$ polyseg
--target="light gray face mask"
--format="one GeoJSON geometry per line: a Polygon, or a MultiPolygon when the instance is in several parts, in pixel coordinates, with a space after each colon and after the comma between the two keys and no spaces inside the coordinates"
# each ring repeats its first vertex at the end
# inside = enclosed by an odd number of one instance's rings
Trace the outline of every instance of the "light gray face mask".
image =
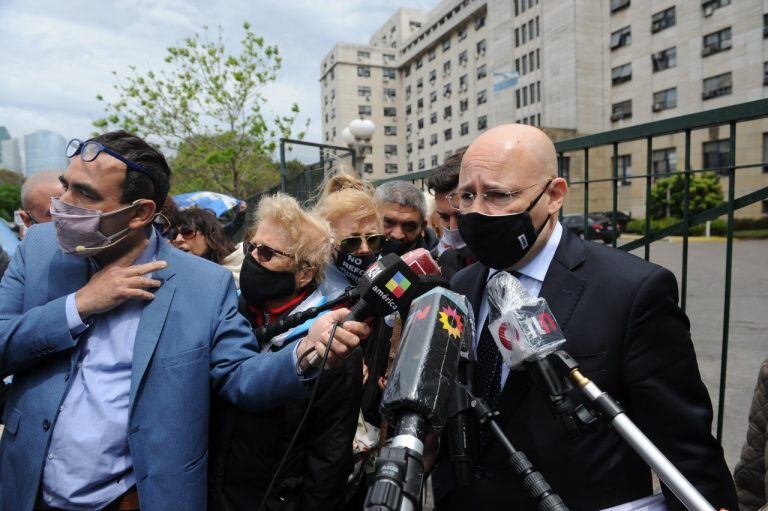
{"type": "Polygon", "coordinates": [[[443,227],[442,232],[443,230],[442,242],[451,247],[463,257],[473,257],[471,251],[467,246],[462,237],[458,229],[451,229],[443,227]]]}
{"type": "Polygon", "coordinates": [[[57,237],[61,250],[66,253],[72,253],[82,256],[92,256],[111,246],[115,245],[127,237],[130,233],[131,229],[127,227],[111,235],[105,235],[100,230],[102,219],[125,211],[139,205],[143,202],[139,199],[126,207],[106,214],[99,210],[84,208],[65,203],[52,196],[51,201],[51,213],[56,231],[57,237]]]}

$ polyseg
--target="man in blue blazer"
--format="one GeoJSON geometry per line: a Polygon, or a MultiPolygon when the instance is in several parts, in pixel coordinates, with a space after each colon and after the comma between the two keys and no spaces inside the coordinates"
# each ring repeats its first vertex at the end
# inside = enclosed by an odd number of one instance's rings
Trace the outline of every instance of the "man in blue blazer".
{"type": "MultiPolygon", "coordinates": [[[[72,141],[68,147],[69,167],[62,176],[65,194],[52,200],[53,223],[32,227],[17,251],[0,285],[0,375],[14,375],[3,417],[5,428],[0,446],[0,510],[64,509],[69,510],[205,510],[210,388],[244,409],[259,412],[306,393],[305,381],[297,370],[297,362],[308,349],[324,350],[331,323],[345,314],[340,310],[320,318],[296,347],[273,354],[260,354],[249,325],[237,311],[235,286],[228,270],[170,247],[150,225],[167,194],[170,170],[162,154],[137,137],[115,131],[85,142],[72,141]]],[[[336,331],[329,361],[337,363],[367,335],[367,326],[350,321],[336,331]]]]}

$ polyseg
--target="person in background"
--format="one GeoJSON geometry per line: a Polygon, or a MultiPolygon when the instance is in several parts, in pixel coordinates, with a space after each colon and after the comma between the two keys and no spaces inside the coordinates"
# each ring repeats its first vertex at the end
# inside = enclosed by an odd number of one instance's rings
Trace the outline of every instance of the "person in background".
{"type": "MultiPolygon", "coordinates": [[[[247,202],[243,201],[236,207],[232,209],[231,216],[231,221],[223,223],[224,232],[228,237],[233,238],[245,223],[247,208],[247,202]]],[[[227,217],[223,217],[219,220],[226,220],[227,217]]]]}
{"type": "Polygon", "coordinates": [[[474,257],[459,233],[457,223],[457,211],[452,208],[448,201],[448,195],[455,191],[459,181],[459,172],[464,150],[460,150],[446,159],[444,163],[431,174],[427,181],[428,190],[433,194],[435,211],[442,229],[442,233],[439,243],[432,252],[445,278],[449,279],[460,270],[475,262],[474,257]]]}
{"type": "Polygon", "coordinates": [[[27,229],[36,224],[50,222],[52,219],[50,211],[51,202],[51,198],[60,196],[65,192],[60,181],[61,172],[55,171],[46,171],[34,174],[26,179],[21,190],[21,210],[19,214],[24,226],[20,231],[21,237],[23,237],[27,229]]]}
{"type": "Polygon", "coordinates": [[[762,363],[759,373],[749,414],[749,421],[745,444],[742,449],[741,457],[734,470],[734,478],[741,511],[756,511],[764,507],[768,501],[768,358],[762,363]]]}
{"type": "Polygon", "coordinates": [[[391,181],[378,186],[375,196],[379,203],[379,210],[382,218],[384,234],[388,237],[382,253],[394,253],[401,255],[418,248],[424,248],[431,251],[437,244],[437,237],[432,229],[427,226],[427,212],[426,201],[421,190],[411,183],[406,181],[391,181]]]}
{"type": "MultiPolygon", "coordinates": [[[[270,324],[295,312],[326,303],[329,298],[339,296],[345,287],[325,286],[323,278],[331,256],[332,236],[328,222],[302,210],[296,200],[286,195],[278,194],[261,200],[256,213],[256,223],[251,236],[244,244],[245,256],[241,273],[240,311],[255,328],[270,324]]],[[[266,510],[336,510],[342,505],[347,477],[352,468],[352,443],[356,428],[362,385],[362,356],[360,350],[354,350],[338,369],[325,371],[306,422],[266,501],[266,510]]],[[[250,413],[220,399],[212,401],[212,429],[210,443],[211,469],[209,475],[209,509],[213,511],[258,509],[308,405],[308,399],[287,400],[281,405],[261,413],[250,413]]],[[[263,351],[280,352],[290,343],[305,336],[312,320],[286,332],[261,341],[263,351]]]]}
{"type": "Polygon", "coordinates": [[[219,264],[230,254],[235,250],[235,245],[225,234],[222,226],[211,211],[193,207],[177,213],[176,224],[172,226],[169,232],[170,241],[176,248],[219,264]]]}

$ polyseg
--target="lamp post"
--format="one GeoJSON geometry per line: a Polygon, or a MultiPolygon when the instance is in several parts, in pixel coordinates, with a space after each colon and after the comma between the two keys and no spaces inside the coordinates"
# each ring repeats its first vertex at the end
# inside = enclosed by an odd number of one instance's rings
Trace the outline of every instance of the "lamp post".
{"type": "Polygon", "coordinates": [[[342,132],[341,139],[348,147],[354,151],[356,167],[355,170],[359,177],[363,176],[364,161],[365,157],[372,152],[371,139],[375,130],[375,125],[371,120],[363,119],[354,119],[342,132]]]}

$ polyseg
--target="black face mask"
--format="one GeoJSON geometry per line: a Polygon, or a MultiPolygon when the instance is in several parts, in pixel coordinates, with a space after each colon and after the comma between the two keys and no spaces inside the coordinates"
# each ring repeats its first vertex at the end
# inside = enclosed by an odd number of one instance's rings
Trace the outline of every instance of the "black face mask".
{"type": "Polygon", "coordinates": [[[367,268],[378,259],[378,253],[362,254],[348,254],[338,251],[335,257],[334,262],[335,266],[344,274],[351,284],[356,284],[367,268]]]}
{"type": "Polygon", "coordinates": [[[509,268],[521,260],[529,251],[546,224],[549,216],[545,220],[539,228],[534,228],[530,214],[530,210],[535,206],[548,187],[548,182],[544,189],[531,203],[524,212],[504,215],[487,215],[475,212],[466,214],[459,214],[457,218],[459,232],[472,253],[482,264],[491,268],[502,270],[509,268]]]}
{"type": "Polygon", "coordinates": [[[249,305],[263,307],[266,301],[288,297],[295,292],[295,273],[274,271],[264,268],[252,255],[247,254],[243,261],[240,276],[240,289],[243,297],[249,305]]]}
{"type": "Polygon", "coordinates": [[[390,253],[394,253],[399,256],[401,256],[411,250],[415,249],[419,240],[418,236],[413,242],[409,243],[403,240],[399,240],[394,238],[387,238],[383,245],[382,252],[383,255],[386,255],[390,253]]]}

